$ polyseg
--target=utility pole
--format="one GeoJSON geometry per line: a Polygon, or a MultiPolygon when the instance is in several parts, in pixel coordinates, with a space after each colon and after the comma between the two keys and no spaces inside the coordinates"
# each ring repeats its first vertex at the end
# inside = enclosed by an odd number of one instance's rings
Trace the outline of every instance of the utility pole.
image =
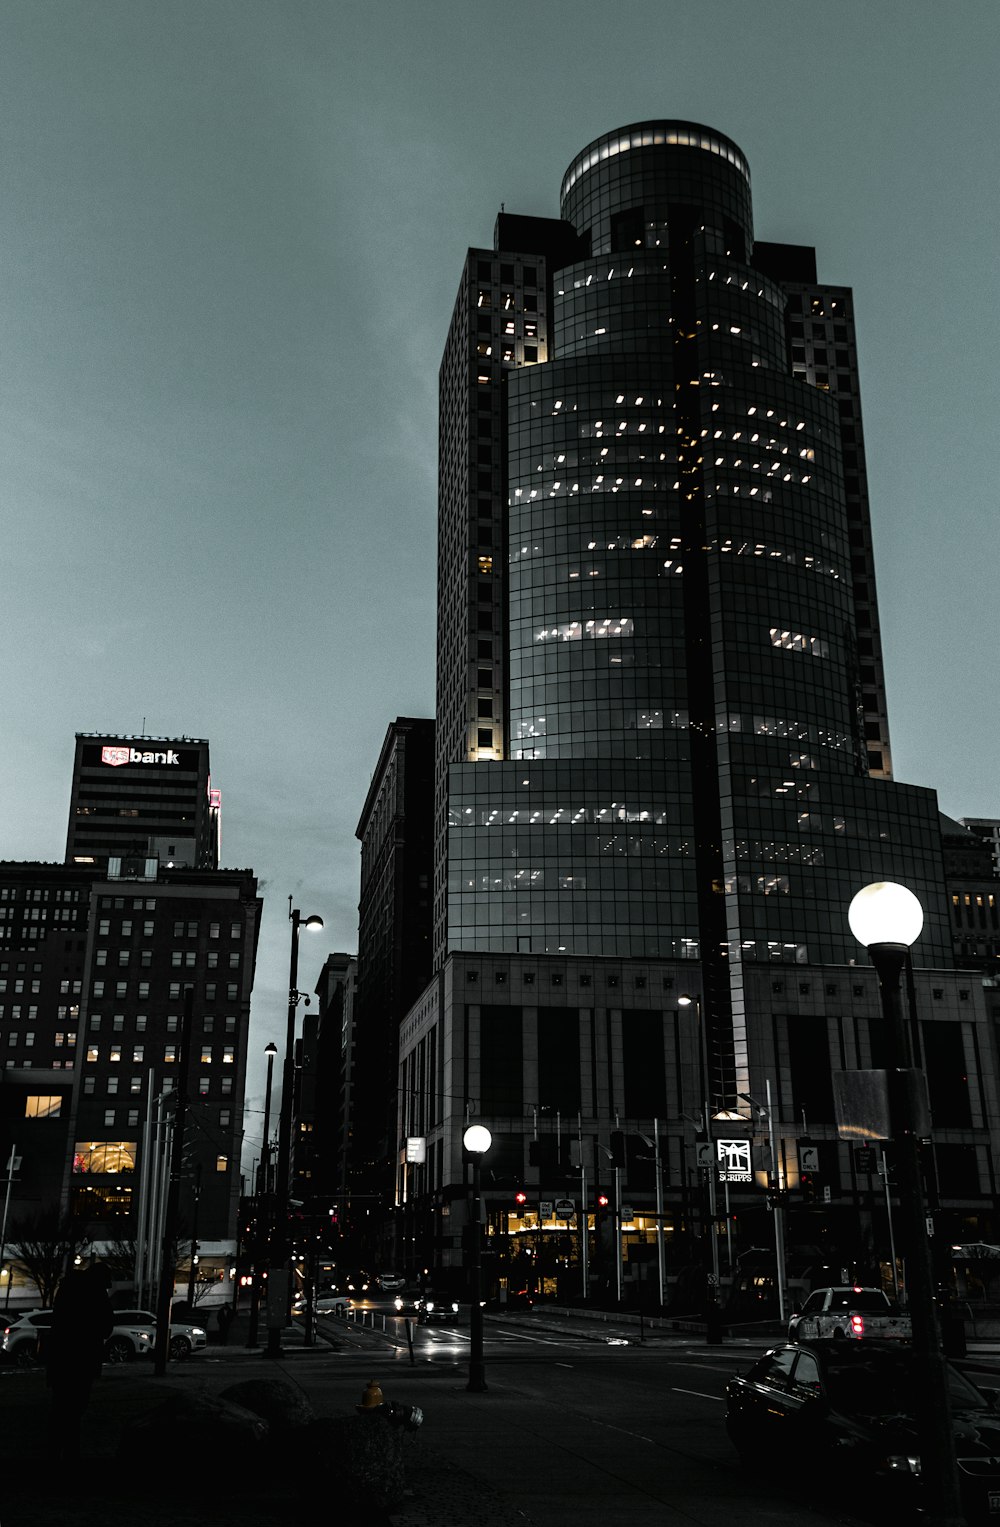
{"type": "Polygon", "coordinates": [[[185,991],[179,1050],[178,1087],[170,1154],[170,1171],[163,1222],[154,1360],[154,1371],[157,1377],[164,1375],[169,1354],[169,1328],[174,1279],[174,1246],[178,1216],[180,1182],[188,1101],[187,1096],[191,1032],[193,1023],[193,987],[188,986],[185,991]]]}
{"type": "Polygon", "coordinates": [[[202,1169],[200,1163],[195,1166],[195,1176],[192,1200],[191,1246],[189,1265],[188,1288],[187,1299],[189,1310],[194,1310],[199,1245],[197,1239],[200,1202],[202,1169]]]}
{"type": "MultiPolygon", "coordinates": [[[[21,1158],[16,1155],[16,1146],[12,1144],[7,1164],[6,1188],[2,1224],[0,1228],[0,1272],[2,1272],[4,1255],[6,1247],[6,1234],[12,1185],[16,1179],[14,1175],[21,1165],[21,1158]]],[[[13,1261],[8,1271],[6,1305],[9,1305],[13,1265],[13,1261]]]]}

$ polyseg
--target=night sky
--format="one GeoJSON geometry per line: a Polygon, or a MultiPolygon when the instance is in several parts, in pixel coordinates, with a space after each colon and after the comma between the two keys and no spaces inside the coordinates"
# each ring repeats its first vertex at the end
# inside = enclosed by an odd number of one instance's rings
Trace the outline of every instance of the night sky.
{"type": "MultiPolygon", "coordinates": [[[[497,210],[557,216],[559,179],[574,153],[607,130],[652,117],[692,119],[726,132],[750,158],[758,237],[817,245],[820,280],[854,286],[895,777],[936,788],[949,815],[999,815],[997,698],[998,482],[1000,7],[995,0],[757,0],[624,0],[620,3],[442,0],[0,0],[0,501],[3,610],[0,857],[62,859],[75,731],[207,736],[223,801],[223,863],[256,869],[267,901],[253,1008],[248,1109],[261,1109],[264,1044],[284,1034],[288,949],[287,896],[328,926],[301,948],[300,985],[311,989],[327,949],[355,950],[359,860],[354,831],[387,724],[396,714],[431,715],[434,694],[436,376],[466,246],[490,245],[497,210]]],[[[248,1112],[248,1150],[256,1154],[261,1115],[248,1112]]]]}

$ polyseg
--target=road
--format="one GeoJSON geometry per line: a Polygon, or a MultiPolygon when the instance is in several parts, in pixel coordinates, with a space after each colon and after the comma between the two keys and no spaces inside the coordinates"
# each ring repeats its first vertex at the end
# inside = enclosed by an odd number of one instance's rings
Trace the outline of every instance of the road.
{"type": "MultiPolygon", "coordinates": [[[[421,1405],[427,1418],[415,1446],[433,1449],[450,1469],[486,1482],[530,1521],[552,1527],[576,1527],[590,1522],[606,1527],[669,1527],[673,1524],[713,1524],[738,1517],[741,1527],[861,1526],[863,1518],[830,1500],[826,1481],[816,1500],[806,1490],[785,1485],[774,1469],[749,1478],[728,1442],[723,1425],[725,1380],[752,1360],[761,1347],[717,1348],[671,1339],[636,1345],[634,1340],[535,1326],[533,1321],[487,1323],[484,1347],[488,1393],[465,1392],[469,1347],[466,1328],[415,1328],[414,1362],[410,1360],[403,1322],[387,1317],[384,1337],[378,1313],[374,1332],[339,1321],[324,1322],[342,1349],[325,1360],[309,1359],[307,1390],[318,1408],[331,1412],[357,1402],[369,1378],[377,1377],[387,1398],[421,1405]]],[[[302,1361],[294,1377],[306,1381],[302,1361]]],[[[408,1527],[405,1509],[397,1521],[408,1527]]]]}

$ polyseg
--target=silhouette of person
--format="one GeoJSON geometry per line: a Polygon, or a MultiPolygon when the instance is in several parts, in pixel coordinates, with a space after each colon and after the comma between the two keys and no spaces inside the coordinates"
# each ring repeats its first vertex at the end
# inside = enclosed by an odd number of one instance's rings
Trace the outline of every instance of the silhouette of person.
{"type": "Polygon", "coordinates": [[[52,1397],[52,1418],[56,1458],[66,1463],[79,1459],[81,1423],[94,1380],[100,1374],[105,1345],[115,1323],[109,1292],[110,1279],[107,1269],[96,1263],[87,1268],[70,1270],[62,1279],[54,1301],[52,1323],[44,1343],[43,1354],[48,1384],[52,1397]]]}
{"type": "Polygon", "coordinates": [[[234,1317],[234,1313],[231,1305],[223,1302],[217,1313],[217,1322],[219,1330],[221,1344],[227,1344],[230,1328],[234,1317]]]}

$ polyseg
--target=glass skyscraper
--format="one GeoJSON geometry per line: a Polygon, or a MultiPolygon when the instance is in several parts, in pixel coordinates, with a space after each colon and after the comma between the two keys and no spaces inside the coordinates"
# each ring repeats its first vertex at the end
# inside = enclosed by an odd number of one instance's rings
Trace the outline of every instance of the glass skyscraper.
{"type": "Polygon", "coordinates": [[[747,963],[844,964],[857,953],[844,914],[854,890],[870,879],[906,879],[928,913],[921,957],[933,963],[949,951],[934,793],[892,783],[869,523],[851,291],[818,283],[812,248],[754,243],[748,163],[733,142],[697,124],[661,121],[632,125],[586,146],[565,172],[559,221],[499,215],[495,250],[470,250],[442,369],[437,902],[437,949],[695,960],[703,967],[716,1099],[729,1105],[748,1084],[742,972],[747,963]]]}
{"type": "Polygon", "coordinates": [[[996,1039],[976,972],[955,970],[936,795],[892,779],[851,289],[819,282],[814,249],[755,239],[747,160],[725,136],[695,124],[659,120],[624,128],[587,145],[564,174],[559,218],[499,213],[493,247],[468,250],[440,370],[438,645],[434,798],[434,977],[400,1024],[394,1258],[460,1285],[467,1188],[460,1140],[470,1117],[492,1130],[484,1201],[495,1288],[623,1296],[622,1277],[645,1278],[668,1240],[661,1284],[691,1264],[692,1233],[719,1249],[705,1188],[713,1142],[693,1132],[708,1113],[753,1146],[752,1180],[730,1190],[742,1246],[768,1245],[766,1184],[789,1189],[789,1245],[836,1244],[837,1268],[888,1257],[864,1164],[837,1131],[832,1074],[884,1064],[882,1016],[874,973],[847,927],[847,905],[866,882],[902,880],[925,907],[912,984],[914,1030],[928,1072],[938,1188],[960,1239],[990,1239],[1000,1112],[996,1039]],[[779,1166],[775,1171],[747,1097],[770,1098],[779,1166]]]}

